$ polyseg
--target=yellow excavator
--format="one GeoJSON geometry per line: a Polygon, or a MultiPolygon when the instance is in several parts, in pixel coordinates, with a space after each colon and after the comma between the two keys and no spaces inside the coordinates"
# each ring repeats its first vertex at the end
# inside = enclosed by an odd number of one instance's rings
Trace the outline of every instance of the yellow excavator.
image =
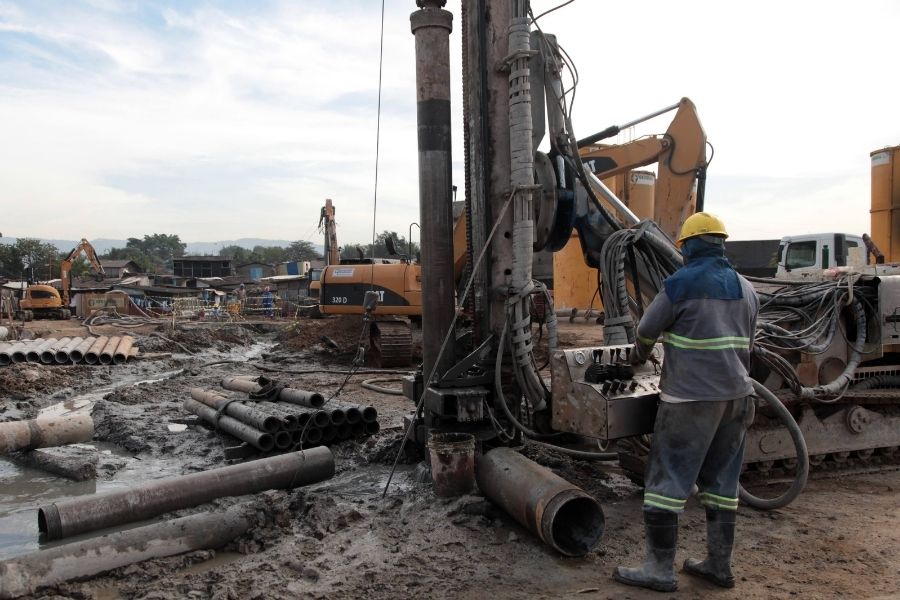
{"type": "MultiPolygon", "coordinates": [[[[319,311],[324,314],[361,315],[369,310],[374,317],[369,331],[370,359],[375,366],[406,366],[411,364],[413,345],[410,321],[420,319],[422,314],[422,268],[416,258],[398,253],[391,239],[386,240],[388,253],[399,258],[370,258],[340,259],[338,263],[333,262],[338,255],[334,223],[334,209],[329,199],[322,211],[321,225],[326,237],[326,259],[331,263],[323,269],[319,283],[319,311]],[[376,301],[373,308],[366,305],[366,292],[375,292],[369,297],[376,301]]],[[[466,262],[466,216],[464,210],[455,220],[453,241],[454,253],[454,269],[456,280],[460,278],[466,262]]]]}
{"type": "Polygon", "coordinates": [[[95,250],[88,240],[82,239],[60,264],[61,292],[56,290],[53,286],[41,284],[33,284],[28,286],[24,292],[24,296],[19,302],[19,308],[16,314],[16,319],[30,321],[37,318],[60,319],[70,319],[72,315],[69,308],[71,283],[70,273],[74,262],[81,252],[85,253],[94,271],[101,277],[105,276],[105,272],[95,250]]]}

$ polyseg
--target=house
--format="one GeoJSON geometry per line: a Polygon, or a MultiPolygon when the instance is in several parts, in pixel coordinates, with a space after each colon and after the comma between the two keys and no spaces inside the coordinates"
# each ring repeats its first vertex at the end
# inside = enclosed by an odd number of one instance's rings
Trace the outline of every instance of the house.
{"type": "Polygon", "coordinates": [[[227,257],[211,256],[184,256],[173,259],[173,269],[175,277],[196,278],[225,277],[233,275],[232,259],[227,257]]]}
{"type": "Polygon", "coordinates": [[[123,260],[101,259],[101,263],[107,278],[120,279],[128,275],[143,273],[143,269],[138,264],[131,260],[123,260]]]}
{"type": "Polygon", "coordinates": [[[245,280],[252,281],[258,281],[263,278],[272,276],[276,274],[276,270],[274,266],[270,264],[258,262],[252,262],[236,266],[236,275],[245,280]]]}

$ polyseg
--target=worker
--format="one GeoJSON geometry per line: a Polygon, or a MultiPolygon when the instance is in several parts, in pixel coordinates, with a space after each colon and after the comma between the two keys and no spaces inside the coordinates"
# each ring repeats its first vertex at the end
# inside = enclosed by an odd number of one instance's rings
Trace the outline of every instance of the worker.
{"type": "Polygon", "coordinates": [[[677,579],[673,570],[679,517],[696,483],[699,501],[706,507],[707,553],[705,560],[687,559],[682,570],[727,588],[735,586],[731,566],[739,483],[747,427],[754,418],[753,386],[748,372],[759,301],[751,284],[738,274],[725,258],[724,241],[728,235],[723,222],[717,216],[700,211],[685,220],[678,241],[685,265],[664,281],[664,287],[647,308],[637,327],[637,341],[629,358],[634,365],[650,359],[657,339],[661,336],[665,355],[659,386],[661,393],[644,483],[643,509],[646,539],[646,557],[642,565],[635,568],[616,567],[613,576],[618,582],[665,592],[677,590],[677,579]]]}
{"type": "Polygon", "coordinates": [[[273,309],[273,295],[271,291],[269,286],[265,286],[262,296],[262,305],[265,317],[271,318],[274,316],[273,309]]]}

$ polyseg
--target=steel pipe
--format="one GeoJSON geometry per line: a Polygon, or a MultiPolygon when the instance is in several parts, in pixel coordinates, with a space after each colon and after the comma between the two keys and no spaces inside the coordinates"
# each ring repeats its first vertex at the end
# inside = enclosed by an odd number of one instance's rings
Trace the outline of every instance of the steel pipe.
{"type": "Polygon", "coordinates": [[[89,577],[117,568],[150,559],[174,555],[201,549],[216,549],[248,531],[254,522],[247,507],[236,507],[223,512],[197,514],[58,546],[0,562],[0,599],[4,600],[34,593],[37,589],[71,580],[89,577]]]}
{"type": "Polygon", "coordinates": [[[347,420],[352,423],[355,422],[351,416],[351,411],[356,412],[358,411],[363,421],[368,423],[377,421],[378,417],[377,409],[374,406],[357,404],[358,405],[343,405],[339,406],[344,410],[347,415],[347,420]]]}
{"type": "Polygon", "coordinates": [[[92,346],[95,342],[97,338],[89,337],[84,339],[82,343],[70,351],[69,355],[70,359],[74,364],[78,364],[82,362],[85,354],[92,346]]]}
{"type": "Polygon", "coordinates": [[[261,431],[234,418],[226,415],[219,415],[217,410],[190,398],[186,398],[183,403],[185,409],[201,418],[208,423],[213,425],[219,430],[245,442],[264,452],[270,451],[274,446],[274,440],[272,434],[261,431]]]}
{"type": "Polygon", "coordinates": [[[22,363],[27,361],[27,351],[30,345],[30,342],[19,342],[13,346],[11,358],[13,363],[22,363]]]}
{"type": "Polygon", "coordinates": [[[82,337],[75,337],[70,339],[66,345],[57,349],[54,355],[54,359],[57,364],[65,364],[70,362],[70,355],[71,351],[78,347],[84,340],[82,337]]]}
{"type": "Polygon", "coordinates": [[[602,509],[595,499],[579,488],[559,477],[550,471],[509,448],[496,448],[478,458],[476,468],[476,477],[480,489],[489,499],[498,504],[520,523],[549,545],[566,556],[582,556],[588,553],[601,538],[604,528],[604,517],[602,509]]]}
{"type": "Polygon", "coordinates": [[[366,435],[366,423],[359,421],[359,422],[351,424],[351,432],[354,437],[360,437],[366,435]]]}
{"type": "Polygon", "coordinates": [[[294,445],[292,433],[282,430],[274,433],[274,439],[275,447],[279,450],[285,450],[292,447],[294,445]]]}
{"type": "Polygon", "coordinates": [[[119,344],[113,353],[113,360],[114,364],[124,364],[128,359],[134,343],[134,338],[130,336],[123,336],[119,344]]]}
{"type": "Polygon", "coordinates": [[[109,338],[107,343],[99,354],[99,362],[103,365],[113,364],[115,351],[121,341],[121,336],[113,336],[109,338]]]}
{"type": "Polygon", "coordinates": [[[411,31],[415,38],[419,200],[421,232],[420,239],[422,264],[429,266],[422,270],[422,320],[424,329],[429,332],[423,339],[423,372],[438,379],[453,363],[452,353],[441,354],[440,347],[455,314],[455,300],[452,199],[451,110],[449,41],[454,15],[441,8],[446,0],[421,0],[417,3],[421,8],[410,15],[411,31]]]}
{"type": "MultiPolygon", "coordinates": [[[[302,406],[309,408],[319,408],[323,406],[325,402],[325,398],[320,394],[315,392],[286,387],[281,389],[278,396],[278,401],[285,402],[302,406]]],[[[245,377],[234,376],[232,377],[225,377],[221,382],[222,387],[234,391],[241,391],[250,394],[256,393],[262,390],[256,379],[249,379],[245,377]]]]}
{"type": "Polygon", "coordinates": [[[169,512],[203,504],[217,498],[252,494],[271,489],[290,489],[331,478],[334,474],[334,456],[328,448],[321,447],[308,450],[283,454],[248,462],[191,474],[151,481],[135,487],[91,496],[85,496],[43,506],[38,511],[39,531],[45,535],[48,541],[65,538],[78,534],[150,518],[169,512]]]}
{"type": "Polygon", "coordinates": [[[331,423],[330,414],[326,411],[304,407],[298,405],[266,402],[260,402],[260,404],[270,405],[286,413],[296,416],[301,423],[301,426],[305,425],[304,415],[307,420],[312,420],[312,425],[316,427],[324,427],[331,423]]]}
{"type": "Polygon", "coordinates": [[[330,423],[336,427],[340,426],[346,422],[346,415],[342,409],[338,408],[336,408],[326,411],[329,416],[330,423]]]}
{"type": "Polygon", "coordinates": [[[45,447],[59,446],[74,443],[87,442],[92,439],[94,431],[93,421],[90,415],[78,413],[66,416],[42,416],[32,420],[14,421],[0,423],[0,453],[6,453],[18,450],[27,450],[45,447]]]}
{"type": "Polygon", "coordinates": [[[85,353],[84,358],[85,362],[89,364],[97,364],[101,353],[105,347],[109,340],[109,336],[100,336],[94,340],[94,342],[88,351],[85,353]]]}
{"type": "Polygon", "coordinates": [[[365,422],[365,433],[368,435],[372,435],[377,434],[380,430],[380,424],[376,421],[374,422],[365,422]]]}
{"type": "Polygon", "coordinates": [[[315,392],[291,388],[284,388],[279,392],[278,401],[286,402],[310,408],[321,408],[325,403],[325,399],[322,394],[315,392]]]}
{"type": "Polygon", "coordinates": [[[66,345],[71,341],[71,337],[58,338],[57,342],[47,347],[41,354],[41,362],[48,365],[55,363],[55,356],[57,351],[66,345]]]}
{"type": "Polygon", "coordinates": [[[267,411],[281,419],[283,428],[289,431],[293,431],[303,426],[308,419],[308,415],[299,415],[286,411],[276,403],[265,401],[261,401],[255,403],[259,410],[263,411],[267,411]]]}
{"type": "Polygon", "coordinates": [[[14,347],[17,343],[8,344],[8,345],[0,350],[0,365],[4,366],[9,364],[13,362],[12,356],[14,347]]]}
{"type": "Polygon", "coordinates": [[[207,391],[199,388],[192,388],[190,392],[191,398],[244,423],[266,433],[274,433],[281,428],[283,422],[280,418],[249,406],[244,405],[224,396],[211,391],[207,391]]]}
{"type": "Polygon", "coordinates": [[[341,440],[346,440],[352,438],[352,425],[346,422],[336,427],[336,437],[341,440]]]}
{"type": "MultiPolygon", "coordinates": [[[[40,362],[40,355],[42,351],[52,343],[55,343],[56,339],[54,338],[49,338],[38,341],[40,342],[31,346],[26,353],[26,361],[31,363],[40,362]]],[[[1,348],[0,352],[2,352],[1,348]]]]}

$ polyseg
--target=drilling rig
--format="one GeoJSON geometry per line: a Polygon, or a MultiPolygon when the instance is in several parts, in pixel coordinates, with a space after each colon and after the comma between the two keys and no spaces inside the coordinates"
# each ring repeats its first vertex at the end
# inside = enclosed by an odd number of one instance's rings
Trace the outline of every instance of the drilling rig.
{"type": "MultiPolygon", "coordinates": [[[[571,89],[563,81],[569,60],[553,35],[543,32],[531,16],[528,0],[461,0],[465,185],[468,264],[462,293],[454,295],[451,202],[449,33],[454,23],[442,0],[419,0],[410,20],[416,43],[418,139],[422,255],[423,365],[421,373],[404,381],[404,393],[418,405],[408,421],[411,439],[423,444],[432,431],[469,432],[482,440],[485,447],[518,443],[523,437],[552,442],[565,452],[584,440],[609,443],[623,468],[640,481],[659,397],[659,370],[654,363],[632,368],[628,363],[642,309],[662,289],[662,281],[681,267],[683,258],[670,237],[687,213],[661,227],[652,219],[641,220],[586,166],[583,148],[600,137],[575,138],[568,100],[571,89]],[[556,320],[551,311],[546,320],[551,359],[550,380],[535,366],[530,306],[538,296],[550,307],[549,291],[531,276],[532,253],[569,238],[574,227],[578,233],[587,265],[600,269],[604,310],[603,346],[557,349],[556,320]],[[536,152],[543,138],[549,138],[550,152],[536,152]]],[[[810,464],[894,461],[900,442],[900,269],[880,265],[862,270],[838,269],[813,282],[754,280],[763,305],[754,345],[752,374],[759,397],[756,421],[748,432],[745,465],[764,476],[779,470],[793,476],[793,486],[777,498],[757,498],[742,489],[743,501],[760,508],[775,508],[791,502],[803,487],[810,464]]],[[[705,159],[694,163],[698,180],[705,176],[705,159]]],[[[657,358],[664,361],[665,344],[656,344],[657,358]]]]}

